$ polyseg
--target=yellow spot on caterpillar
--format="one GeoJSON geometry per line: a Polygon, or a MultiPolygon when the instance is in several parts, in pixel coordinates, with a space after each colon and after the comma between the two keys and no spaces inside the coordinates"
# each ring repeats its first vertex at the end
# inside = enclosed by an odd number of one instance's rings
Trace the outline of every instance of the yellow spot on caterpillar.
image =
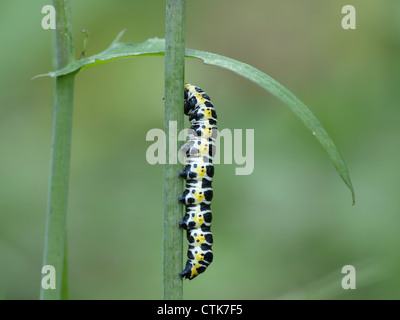
{"type": "Polygon", "coordinates": [[[203,156],[207,154],[209,149],[208,148],[208,141],[206,139],[202,139],[201,143],[198,146],[198,148],[200,152],[201,156],[203,156]]]}
{"type": "Polygon", "coordinates": [[[202,178],[206,172],[205,168],[203,167],[205,166],[197,166],[197,168],[195,170],[197,174],[200,178],[202,178]]]}
{"type": "Polygon", "coordinates": [[[197,253],[195,257],[196,260],[199,261],[203,261],[204,259],[204,254],[198,253],[197,253]]]}
{"type": "Polygon", "coordinates": [[[203,198],[204,200],[204,194],[203,196],[202,192],[195,191],[193,195],[194,197],[198,203],[202,202],[203,198]]]}
{"type": "Polygon", "coordinates": [[[184,88],[185,86],[185,90],[186,89],[192,92],[194,91],[195,93],[195,86],[194,86],[190,84],[185,84],[184,88]]]}
{"type": "Polygon", "coordinates": [[[197,100],[203,103],[206,101],[202,95],[202,94],[199,93],[197,94],[196,95],[197,100]]]}
{"type": "Polygon", "coordinates": [[[199,227],[200,226],[203,224],[204,220],[204,218],[202,214],[200,213],[201,214],[196,214],[193,219],[199,227]]]}
{"type": "Polygon", "coordinates": [[[211,109],[207,108],[205,109],[203,109],[201,110],[204,116],[205,121],[206,120],[210,118],[212,114],[211,109]]]}
{"type": "Polygon", "coordinates": [[[212,131],[211,127],[207,127],[203,129],[204,131],[203,130],[204,136],[204,138],[208,138],[211,137],[212,133],[212,131]]]}
{"type": "Polygon", "coordinates": [[[197,234],[193,236],[195,243],[200,244],[204,243],[205,239],[204,235],[202,234],[197,234]]]}
{"type": "Polygon", "coordinates": [[[192,278],[198,275],[198,272],[196,268],[197,268],[201,265],[196,264],[192,267],[191,272],[191,277],[189,278],[192,278]]]}

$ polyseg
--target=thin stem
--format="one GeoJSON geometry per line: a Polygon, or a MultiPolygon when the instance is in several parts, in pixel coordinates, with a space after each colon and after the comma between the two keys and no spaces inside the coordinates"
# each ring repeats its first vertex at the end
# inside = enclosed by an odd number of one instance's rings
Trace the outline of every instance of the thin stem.
{"type": "Polygon", "coordinates": [[[167,144],[166,148],[167,152],[167,163],[164,167],[164,218],[163,241],[163,298],[167,300],[179,299],[183,299],[183,283],[178,274],[183,268],[183,232],[178,227],[178,222],[183,218],[183,207],[176,199],[182,194],[183,186],[183,180],[178,178],[178,172],[183,169],[177,160],[177,133],[183,129],[184,118],[183,113],[185,46],[185,18],[186,0],[167,0],[166,5],[166,32],[165,55],[165,108],[164,127],[167,139],[167,144]]]}
{"type": "MultiPolygon", "coordinates": [[[[72,121],[74,74],[71,74],[63,76],[57,77],[55,81],[53,102],[54,106],[52,144],[48,204],[46,222],[44,253],[43,265],[51,265],[55,268],[56,274],[56,289],[45,289],[41,286],[40,298],[45,300],[66,298],[68,294],[66,286],[67,282],[66,267],[66,221],[68,190],[72,121]]],[[[74,60],[74,48],[73,43],[69,0],[52,0],[56,11],[56,51],[57,69],[60,69],[74,60]]]]}
{"type": "Polygon", "coordinates": [[[65,238],[64,255],[63,268],[61,294],[60,299],[63,300],[68,300],[69,298],[69,293],[68,274],[68,264],[67,253],[68,253],[67,246],[68,248],[67,234],[65,238]]]}

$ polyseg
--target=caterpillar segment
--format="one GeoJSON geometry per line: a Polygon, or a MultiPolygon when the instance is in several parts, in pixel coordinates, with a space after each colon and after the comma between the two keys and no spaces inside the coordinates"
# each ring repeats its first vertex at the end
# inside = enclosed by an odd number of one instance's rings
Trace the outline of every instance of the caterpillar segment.
{"type": "Polygon", "coordinates": [[[185,152],[187,158],[192,158],[196,159],[201,157],[208,156],[210,160],[212,163],[212,159],[215,154],[215,142],[213,141],[209,138],[208,139],[204,138],[192,137],[193,138],[189,138],[189,140],[186,144],[181,147],[181,150],[185,152]]]}
{"type": "Polygon", "coordinates": [[[189,137],[188,142],[180,149],[186,156],[186,163],[183,171],[179,172],[179,176],[186,180],[186,186],[182,196],[177,199],[186,207],[185,215],[179,225],[182,228],[186,230],[188,246],[187,261],[184,269],[180,274],[181,277],[191,280],[206,270],[213,260],[213,254],[212,250],[213,238],[211,230],[212,215],[211,206],[213,195],[212,182],[214,175],[213,159],[216,150],[215,143],[218,133],[216,112],[213,105],[210,100],[209,96],[200,88],[190,84],[185,84],[184,93],[184,114],[188,116],[191,123],[189,130],[189,137]]]}
{"type": "Polygon", "coordinates": [[[201,137],[207,139],[211,138],[211,139],[215,140],[218,133],[217,128],[215,124],[212,124],[207,120],[201,124],[197,124],[192,126],[189,130],[189,135],[195,137],[201,137]]]}
{"type": "Polygon", "coordinates": [[[208,164],[203,162],[203,159],[192,159],[188,161],[183,171],[179,172],[179,176],[185,179],[186,180],[200,180],[205,179],[211,182],[213,178],[214,174],[214,168],[212,164],[208,164]]]}
{"type": "Polygon", "coordinates": [[[205,245],[211,247],[213,243],[213,237],[209,227],[208,227],[204,225],[199,228],[192,229],[187,231],[187,239],[189,246],[200,246],[205,245]]]}
{"type": "Polygon", "coordinates": [[[186,230],[201,228],[202,224],[210,228],[212,219],[212,214],[211,209],[209,205],[202,204],[200,205],[190,205],[186,206],[186,213],[182,222],[180,222],[179,226],[186,230]]]}
{"type": "Polygon", "coordinates": [[[202,203],[209,205],[211,205],[211,201],[213,197],[213,190],[210,181],[204,179],[200,181],[196,180],[187,180],[185,189],[182,196],[177,199],[184,205],[189,205],[193,204],[198,205],[202,203]]]}
{"type": "Polygon", "coordinates": [[[180,274],[183,278],[192,279],[199,274],[204,272],[208,266],[213,260],[213,254],[211,248],[206,246],[195,247],[193,246],[189,246],[188,251],[187,257],[188,259],[186,263],[185,268],[180,274]]]}

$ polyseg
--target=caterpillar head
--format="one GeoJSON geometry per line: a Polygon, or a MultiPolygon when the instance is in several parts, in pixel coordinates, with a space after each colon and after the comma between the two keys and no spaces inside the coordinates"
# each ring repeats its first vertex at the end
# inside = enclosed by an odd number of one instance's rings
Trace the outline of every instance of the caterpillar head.
{"type": "Polygon", "coordinates": [[[184,85],[184,89],[188,90],[190,92],[195,92],[196,90],[195,91],[195,86],[191,84],[187,83],[184,85]]]}

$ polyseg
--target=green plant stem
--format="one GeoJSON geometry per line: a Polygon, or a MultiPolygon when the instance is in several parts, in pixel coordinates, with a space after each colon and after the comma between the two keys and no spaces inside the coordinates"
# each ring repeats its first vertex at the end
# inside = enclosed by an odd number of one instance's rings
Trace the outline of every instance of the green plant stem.
{"type": "Polygon", "coordinates": [[[170,161],[171,157],[177,159],[176,155],[177,150],[171,147],[170,151],[170,138],[177,142],[177,134],[170,132],[170,121],[176,121],[177,132],[183,129],[184,122],[183,109],[184,85],[185,41],[185,20],[186,0],[167,0],[166,5],[166,30],[165,53],[165,102],[164,125],[167,141],[166,147],[167,163],[164,167],[164,214],[163,237],[163,299],[170,300],[183,299],[183,284],[182,280],[179,276],[179,272],[182,271],[183,253],[183,234],[182,230],[178,228],[178,222],[183,218],[183,207],[177,200],[178,196],[183,192],[183,179],[178,179],[178,173],[182,168],[178,161],[170,161]]]}
{"type": "Polygon", "coordinates": [[[68,300],[69,298],[69,293],[68,274],[68,262],[67,255],[68,251],[67,249],[68,245],[67,236],[67,232],[65,238],[64,254],[63,269],[61,289],[61,294],[60,299],[63,300],[68,300]]]}
{"type": "MultiPolygon", "coordinates": [[[[45,238],[43,265],[50,265],[54,266],[56,273],[56,289],[45,289],[41,286],[40,298],[44,300],[65,299],[68,297],[67,285],[66,262],[66,221],[71,142],[73,102],[74,79],[75,73],[57,77],[55,81],[53,100],[54,106],[52,144],[50,171],[50,176],[45,238]]],[[[57,69],[61,69],[74,60],[74,47],[73,42],[69,0],[52,0],[56,11],[56,51],[57,69]]]]}

